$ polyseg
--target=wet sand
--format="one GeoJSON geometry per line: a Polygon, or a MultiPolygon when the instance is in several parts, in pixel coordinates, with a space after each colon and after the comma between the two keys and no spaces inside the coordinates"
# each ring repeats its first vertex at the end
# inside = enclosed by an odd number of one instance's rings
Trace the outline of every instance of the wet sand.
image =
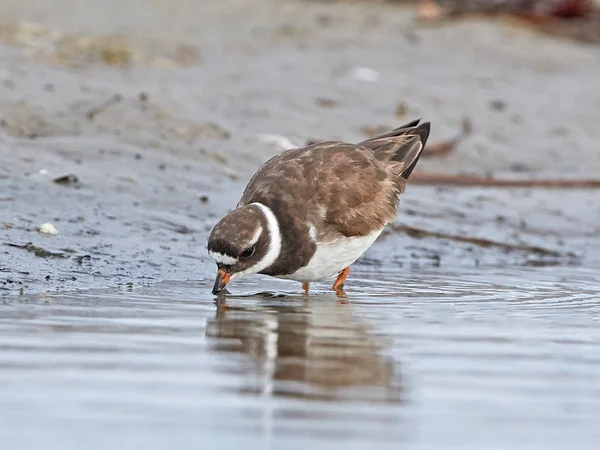
{"type": "Polygon", "coordinates": [[[0,434],[10,437],[13,448],[39,448],[51,437],[57,448],[77,448],[75,438],[90,439],[100,447],[118,447],[117,438],[151,448],[164,448],[167,431],[182,448],[226,438],[207,429],[232,430],[230,445],[260,448],[306,444],[330,448],[340,436],[362,436],[344,446],[374,439],[383,446],[404,442],[407,448],[468,448],[469,432],[474,448],[561,448],[565,442],[592,449],[599,405],[593,401],[599,366],[589,352],[598,338],[592,325],[598,302],[594,274],[600,264],[600,206],[597,190],[443,188],[409,185],[397,224],[441,233],[480,237],[510,246],[540,246],[554,255],[388,231],[356,265],[348,279],[349,305],[340,305],[322,283],[308,303],[298,298],[298,284],[255,276],[230,286],[233,293],[247,296],[216,307],[209,292],[215,272],[204,247],[210,227],[236,203],[246,182],[263,161],[283,149],[260,134],[280,135],[299,145],[310,139],[362,140],[373,127],[391,128],[420,116],[433,123],[432,142],[453,136],[466,116],[473,124],[473,134],[446,158],[421,160],[418,170],[523,178],[591,178],[600,173],[600,93],[594,88],[600,68],[600,47],[558,40],[504,22],[464,21],[438,28],[418,26],[410,8],[391,4],[256,1],[206,2],[183,1],[117,2],[6,0],[0,7],[0,280],[3,383],[14,388],[3,393],[2,423],[0,434]],[[361,396],[360,413],[350,414],[336,402],[354,400],[361,396]],[[74,172],[78,183],[56,184],[54,177],[74,172]],[[37,227],[48,222],[57,227],[57,236],[40,234],[37,227]],[[295,340],[315,341],[316,357],[295,340]],[[331,346],[349,357],[330,360],[331,346]],[[26,418],[41,424],[34,438],[26,418]],[[363,379],[360,390],[346,385],[363,379]],[[284,345],[273,353],[273,338],[284,345]],[[72,426],[86,424],[75,437],[72,426]],[[321,342],[310,330],[327,335],[321,342]]]}
{"type": "MultiPolygon", "coordinates": [[[[600,169],[598,110],[600,95],[592,89],[600,66],[600,49],[538,35],[525,29],[498,23],[467,21],[440,28],[418,27],[410,9],[395,5],[333,4],[314,2],[231,2],[225,5],[157,1],[142,9],[137,2],[105,3],[101,6],[65,0],[50,8],[40,1],[2,3],[2,122],[0,171],[2,242],[23,245],[28,242],[51,251],[65,253],[66,258],[42,259],[15,247],[2,246],[2,252],[12,263],[1,268],[25,292],[115,285],[119,282],[141,283],[166,279],[202,279],[211,272],[204,248],[208,228],[225,212],[233,207],[253,170],[282,148],[261,141],[260,132],[281,135],[300,145],[310,138],[364,139],[364,127],[392,127],[418,116],[433,122],[432,142],[454,135],[464,116],[472,120],[474,132],[450,157],[420,162],[420,170],[515,177],[593,177],[600,169]],[[54,185],[51,177],[73,171],[82,184],[77,188],[54,185]],[[375,71],[376,80],[355,79],[355,70],[361,66],[375,71]],[[40,235],[36,230],[45,221],[56,225],[58,236],[40,235]],[[122,100],[102,109],[117,94],[122,100]],[[91,256],[85,268],[76,260],[91,256]]],[[[577,253],[577,263],[598,262],[598,205],[594,191],[458,189],[409,186],[399,222],[428,229],[545,246],[566,253],[577,253]]],[[[400,234],[373,248],[367,256],[387,264],[390,245],[397,260],[424,265],[432,256],[443,264],[526,263],[531,255],[505,255],[453,243],[412,239],[400,234]]]]}

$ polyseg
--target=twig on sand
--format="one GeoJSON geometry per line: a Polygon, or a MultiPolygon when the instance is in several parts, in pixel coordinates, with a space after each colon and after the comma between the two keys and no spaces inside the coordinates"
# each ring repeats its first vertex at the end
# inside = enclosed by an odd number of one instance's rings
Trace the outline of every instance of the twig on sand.
{"type": "Polygon", "coordinates": [[[425,172],[414,172],[410,178],[410,183],[414,184],[431,185],[447,185],[460,186],[483,187],[532,187],[551,188],[574,189],[581,189],[600,188],[600,179],[515,179],[501,179],[497,178],[465,175],[444,174],[425,172]]]}
{"type": "Polygon", "coordinates": [[[96,117],[96,116],[105,111],[110,107],[118,103],[122,100],[122,96],[120,94],[116,94],[110,98],[110,99],[99,105],[90,109],[86,114],[86,116],[89,121],[93,121],[96,117]]]}
{"type": "Polygon", "coordinates": [[[427,230],[420,228],[406,225],[392,224],[391,229],[396,232],[403,232],[414,238],[423,238],[428,237],[451,240],[459,242],[471,243],[483,247],[496,247],[501,248],[507,251],[523,251],[553,257],[569,256],[574,257],[573,253],[562,254],[554,250],[548,249],[542,247],[525,244],[513,244],[496,241],[484,238],[463,236],[440,232],[427,230]]]}
{"type": "Polygon", "coordinates": [[[36,246],[30,242],[22,245],[18,244],[11,243],[7,243],[3,244],[11,247],[23,249],[28,251],[34,253],[35,256],[45,258],[53,257],[54,258],[66,258],[67,256],[63,253],[58,253],[52,252],[40,247],[36,246]]]}
{"type": "Polygon", "coordinates": [[[428,144],[423,151],[422,158],[429,158],[445,156],[455,149],[459,143],[463,141],[472,131],[472,125],[469,119],[465,118],[462,123],[462,127],[458,134],[453,138],[442,141],[431,143],[428,144]]]}

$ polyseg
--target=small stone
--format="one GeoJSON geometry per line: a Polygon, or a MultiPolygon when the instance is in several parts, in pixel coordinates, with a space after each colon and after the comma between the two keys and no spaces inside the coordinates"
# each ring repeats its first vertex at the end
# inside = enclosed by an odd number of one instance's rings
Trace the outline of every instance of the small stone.
{"type": "MultiPolygon", "coordinates": [[[[54,183],[61,185],[75,185],[79,183],[79,179],[76,174],[70,173],[66,173],[66,174],[56,177],[53,180],[54,183]]],[[[48,170],[43,169],[39,171],[41,175],[49,174],[48,170]],[[44,171],[44,173],[41,172],[44,171]]]]}
{"type": "Polygon", "coordinates": [[[320,14],[315,17],[315,22],[319,25],[323,27],[327,27],[332,24],[333,20],[333,19],[332,15],[324,14],[320,14]]]}
{"type": "Polygon", "coordinates": [[[43,223],[39,228],[39,232],[45,234],[53,235],[57,235],[58,233],[57,229],[55,228],[53,224],[49,223],[43,223]]]}
{"type": "Polygon", "coordinates": [[[353,79],[364,82],[378,82],[380,78],[380,73],[373,69],[366,67],[356,67],[351,70],[350,74],[353,79]]]}
{"type": "Polygon", "coordinates": [[[533,168],[530,166],[526,164],[522,163],[512,163],[509,167],[509,169],[513,172],[518,173],[522,173],[533,172],[533,168]]]}
{"type": "Polygon", "coordinates": [[[500,112],[504,111],[506,109],[507,105],[505,101],[497,99],[490,101],[489,106],[490,104],[491,109],[500,112]]]}
{"type": "Polygon", "coordinates": [[[319,106],[326,108],[329,108],[337,106],[338,102],[334,99],[323,97],[319,97],[315,99],[315,103],[319,106]]]}

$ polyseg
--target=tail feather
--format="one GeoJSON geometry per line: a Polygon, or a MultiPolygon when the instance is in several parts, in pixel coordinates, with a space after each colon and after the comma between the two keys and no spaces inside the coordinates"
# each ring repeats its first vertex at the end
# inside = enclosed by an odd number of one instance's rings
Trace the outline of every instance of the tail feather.
{"type": "MultiPolygon", "coordinates": [[[[416,166],[419,159],[423,151],[430,133],[430,123],[426,122],[417,127],[415,130],[418,134],[418,138],[420,143],[420,148],[418,153],[411,164],[401,173],[402,178],[406,179],[407,181],[416,166]]],[[[405,161],[409,160],[407,158],[405,161]]]]}
{"type": "Polygon", "coordinates": [[[419,125],[420,118],[396,129],[381,135],[362,142],[358,145],[369,148],[373,151],[376,158],[384,161],[388,161],[394,165],[393,171],[406,181],[409,178],[417,163],[425,146],[430,133],[430,123],[426,122],[419,125]]]}

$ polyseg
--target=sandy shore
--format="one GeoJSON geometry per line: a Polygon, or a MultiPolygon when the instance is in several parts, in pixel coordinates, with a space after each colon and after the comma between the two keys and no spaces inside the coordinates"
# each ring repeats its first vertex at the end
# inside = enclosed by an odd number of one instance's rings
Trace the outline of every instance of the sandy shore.
{"type": "MultiPolygon", "coordinates": [[[[54,2],[6,0],[0,7],[0,256],[0,287],[10,292],[81,288],[171,279],[212,280],[213,268],[204,250],[207,233],[218,217],[234,206],[247,179],[260,164],[281,149],[260,134],[281,135],[298,145],[310,138],[360,140],[372,127],[393,127],[419,116],[433,122],[433,141],[453,136],[465,116],[473,122],[473,134],[448,157],[420,162],[420,170],[515,177],[592,177],[600,172],[600,93],[595,88],[600,67],[600,47],[557,40],[506,24],[480,21],[465,21],[438,28],[419,27],[410,8],[396,5],[341,4],[313,2],[233,1],[227,3],[183,1],[102,2],[58,0],[54,2]],[[63,185],[51,181],[64,173],[75,173],[79,183],[63,185]],[[56,227],[58,235],[42,235],[37,228],[48,221],[56,227]],[[34,246],[56,254],[36,256],[34,246]]],[[[560,253],[552,262],[591,265],[600,262],[598,238],[600,211],[597,192],[517,189],[464,189],[409,186],[398,223],[461,235],[478,236],[507,243],[537,245],[560,253]]],[[[363,264],[421,265],[546,264],[540,255],[435,239],[417,239],[403,233],[389,233],[364,256],[363,264]]]]}

